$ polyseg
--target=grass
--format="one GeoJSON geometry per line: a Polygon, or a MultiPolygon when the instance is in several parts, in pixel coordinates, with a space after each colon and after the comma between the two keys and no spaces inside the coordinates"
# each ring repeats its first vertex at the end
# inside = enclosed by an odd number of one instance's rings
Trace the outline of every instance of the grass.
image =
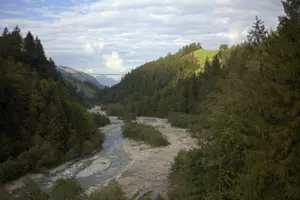
{"type": "Polygon", "coordinates": [[[149,125],[140,124],[135,122],[129,122],[124,124],[122,128],[124,137],[127,137],[133,139],[133,140],[142,141],[152,146],[153,147],[166,146],[170,143],[168,141],[163,135],[160,131],[149,125]]]}
{"type": "Polygon", "coordinates": [[[210,61],[211,61],[214,56],[220,51],[218,50],[210,50],[201,49],[197,50],[189,54],[194,54],[194,57],[197,58],[199,65],[200,63],[200,68],[196,70],[196,74],[198,74],[204,70],[204,68],[206,57],[208,57],[210,61]]]}

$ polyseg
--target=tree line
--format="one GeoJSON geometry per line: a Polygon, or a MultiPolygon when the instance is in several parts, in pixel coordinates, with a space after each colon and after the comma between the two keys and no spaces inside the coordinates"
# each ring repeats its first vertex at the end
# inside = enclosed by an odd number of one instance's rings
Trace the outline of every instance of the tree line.
{"type": "Polygon", "coordinates": [[[46,56],[40,39],[28,32],[24,39],[21,35],[21,31],[17,25],[11,32],[6,27],[0,37],[0,138],[0,183],[12,180],[29,172],[42,171],[47,168],[72,158],[90,153],[96,148],[100,148],[103,137],[93,119],[93,116],[85,111],[84,107],[80,104],[81,98],[76,91],[76,89],[66,83],[57,71],[54,61],[46,56]]]}

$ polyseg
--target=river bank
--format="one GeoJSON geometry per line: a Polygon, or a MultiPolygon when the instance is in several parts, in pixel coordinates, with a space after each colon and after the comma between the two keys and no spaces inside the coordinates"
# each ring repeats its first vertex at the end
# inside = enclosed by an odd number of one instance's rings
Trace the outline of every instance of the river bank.
{"type": "MultiPolygon", "coordinates": [[[[82,187],[89,193],[113,180],[118,182],[127,196],[131,197],[135,195],[139,196],[147,192],[152,191],[153,198],[165,188],[170,168],[174,158],[180,150],[187,150],[196,147],[196,142],[185,129],[180,129],[173,127],[164,119],[145,117],[138,117],[136,122],[150,125],[160,130],[170,143],[167,147],[152,148],[148,145],[141,142],[137,142],[123,137],[121,127],[124,123],[116,117],[110,116],[111,124],[101,128],[101,130],[105,135],[105,140],[102,146],[102,150],[89,157],[66,163],[59,166],[54,169],[49,170],[47,174],[32,174],[27,176],[38,183],[44,189],[49,189],[57,179],[64,178],[69,178],[73,177],[77,179],[82,187]]],[[[22,178],[6,186],[11,191],[22,187],[22,178]]],[[[98,105],[87,111],[96,113],[105,114],[98,105]]]]}
{"type": "MultiPolygon", "coordinates": [[[[197,147],[196,140],[192,138],[186,129],[181,129],[173,127],[168,123],[167,119],[154,118],[150,117],[138,117],[136,121],[139,123],[150,125],[160,130],[170,143],[168,146],[164,147],[152,148],[148,145],[141,142],[134,141],[127,138],[123,139],[123,147],[125,152],[129,154],[130,162],[124,170],[115,177],[115,179],[121,186],[127,196],[132,197],[138,193],[143,194],[149,191],[153,191],[153,196],[162,191],[165,187],[167,183],[167,177],[174,158],[180,150],[186,150],[197,147]]],[[[87,192],[89,193],[98,187],[102,185],[101,183],[97,186],[91,187],[87,192]]],[[[113,120],[115,118],[109,117],[113,120]]]]}

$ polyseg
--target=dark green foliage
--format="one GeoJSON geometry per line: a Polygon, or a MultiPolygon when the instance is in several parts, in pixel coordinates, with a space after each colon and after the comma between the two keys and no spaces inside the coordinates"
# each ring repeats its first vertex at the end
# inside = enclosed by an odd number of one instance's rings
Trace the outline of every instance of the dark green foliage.
{"type": "Polygon", "coordinates": [[[63,180],[65,179],[60,179],[55,182],[51,189],[49,200],[83,200],[85,199],[83,193],[84,191],[79,184],[75,179],[69,179],[63,180]]]}
{"type": "Polygon", "coordinates": [[[183,128],[189,128],[193,125],[198,123],[199,121],[199,116],[195,115],[180,113],[169,113],[168,118],[168,120],[172,126],[183,128]]]}
{"type": "Polygon", "coordinates": [[[48,195],[45,192],[41,191],[37,183],[29,179],[26,179],[22,182],[24,182],[24,185],[19,192],[19,197],[14,199],[27,200],[46,200],[48,199],[48,195]]]}
{"type": "Polygon", "coordinates": [[[119,118],[125,121],[123,122],[130,122],[131,121],[136,120],[136,116],[135,113],[133,113],[125,112],[123,116],[122,116],[119,118]]]}
{"type": "MultiPolygon", "coordinates": [[[[282,2],[287,16],[280,17],[280,23],[277,31],[260,39],[253,37],[254,44],[247,44],[239,45],[229,49],[222,55],[225,66],[224,72],[212,89],[199,105],[199,109],[211,133],[210,140],[201,145],[201,151],[192,151],[179,154],[174,163],[170,177],[170,186],[169,195],[171,199],[228,199],[259,200],[284,199],[295,200],[300,198],[299,155],[300,157],[299,132],[300,121],[299,114],[299,102],[300,98],[299,86],[300,62],[298,54],[300,52],[299,45],[300,38],[298,34],[300,30],[299,2],[292,0],[282,2]]],[[[260,36],[253,31],[251,36],[260,36]]]]}
{"type": "Polygon", "coordinates": [[[36,171],[42,171],[47,168],[71,158],[85,154],[100,146],[101,141],[99,135],[96,125],[91,114],[85,112],[84,108],[79,104],[75,102],[77,96],[72,94],[73,91],[63,82],[55,68],[55,64],[51,59],[47,60],[41,43],[38,38],[34,39],[30,31],[24,40],[21,36],[19,27],[17,27],[11,32],[5,29],[3,34],[0,38],[0,46],[3,47],[0,51],[0,151],[0,182],[2,183],[16,178],[29,172],[36,171]]]}
{"type": "Polygon", "coordinates": [[[169,143],[165,137],[164,137],[160,131],[151,126],[137,123],[135,122],[130,122],[123,125],[122,129],[124,137],[127,137],[135,140],[142,141],[149,144],[154,147],[165,146],[169,144],[169,143]]]}
{"type": "Polygon", "coordinates": [[[108,105],[105,107],[102,108],[106,109],[107,115],[111,116],[115,116],[122,117],[124,115],[125,111],[125,109],[123,105],[119,104],[112,104],[108,105]]]}
{"type": "Polygon", "coordinates": [[[228,49],[229,48],[227,44],[222,44],[219,46],[219,50],[224,51],[228,49]]]}
{"type": "Polygon", "coordinates": [[[120,186],[117,182],[112,182],[106,186],[103,187],[91,193],[91,195],[86,199],[89,200],[125,200],[129,199],[127,198],[126,197],[120,186]]]}
{"type": "Polygon", "coordinates": [[[94,121],[97,126],[102,127],[107,125],[110,124],[110,120],[107,116],[99,114],[92,113],[94,114],[92,114],[93,116],[94,121]]]}

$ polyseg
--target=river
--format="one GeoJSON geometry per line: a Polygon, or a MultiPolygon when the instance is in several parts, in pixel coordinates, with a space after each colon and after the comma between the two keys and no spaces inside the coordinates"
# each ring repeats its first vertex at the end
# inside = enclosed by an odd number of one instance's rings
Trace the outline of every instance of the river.
{"type": "MultiPolygon", "coordinates": [[[[121,127],[123,122],[115,117],[110,117],[112,124],[106,126],[100,129],[105,135],[105,139],[102,145],[102,149],[90,156],[85,158],[81,158],[61,165],[51,170],[47,174],[33,174],[28,176],[39,184],[43,190],[48,191],[56,180],[63,178],[76,178],[82,187],[88,193],[99,187],[104,183],[108,182],[114,178],[121,186],[127,196],[131,197],[139,192],[139,196],[149,191],[153,192],[152,200],[157,194],[163,190],[166,185],[170,167],[174,158],[180,150],[186,150],[197,147],[196,142],[185,129],[180,129],[173,127],[164,119],[145,117],[139,117],[136,122],[150,125],[160,130],[170,143],[168,146],[164,147],[153,148],[143,143],[123,138],[121,127]]],[[[18,190],[22,185],[22,178],[7,186],[8,190],[18,190]]],[[[95,107],[88,112],[101,112],[99,107],[95,107]]]]}

